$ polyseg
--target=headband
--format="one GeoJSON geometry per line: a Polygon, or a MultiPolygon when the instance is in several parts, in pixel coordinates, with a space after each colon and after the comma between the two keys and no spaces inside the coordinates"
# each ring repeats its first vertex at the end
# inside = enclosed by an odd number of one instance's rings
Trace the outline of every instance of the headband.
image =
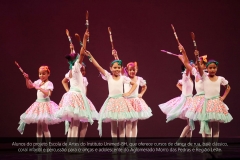
{"type": "Polygon", "coordinates": [[[117,64],[122,66],[122,61],[120,60],[115,60],[111,62],[111,66],[115,63],[119,63],[117,64]]]}
{"type": "Polygon", "coordinates": [[[210,60],[206,65],[207,68],[209,64],[210,65],[212,63],[216,64],[217,67],[218,65],[220,63],[214,60],[210,60]]]}

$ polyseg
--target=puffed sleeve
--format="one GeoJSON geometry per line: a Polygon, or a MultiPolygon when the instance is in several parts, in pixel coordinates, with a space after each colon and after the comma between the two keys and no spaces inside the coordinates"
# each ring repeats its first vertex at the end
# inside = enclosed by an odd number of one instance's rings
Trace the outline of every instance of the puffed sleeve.
{"type": "Polygon", "coordinates": [[[123,76],[123,83],[130,84],[131,80],[129,77],[123,76]]]}
{"type": "Polygon", "coordinates": [[[140,81],[139,85],[142,86],[146,85],[146,80],[145,80],[141,77],[137,77],[141,80],[140,81]]]}
{"type": "Polygon", "coordinates": [[[67,78],[69,80],[70,79],[69,74],[70,70],[69,72],[65,74],[65,78],[67,78]]]}
{"type": "Polygon", "coordinates": [[[182,85],[182,80],[178,80],[178,83],[182,85]]]}
{"type": "Polygon", "coordinates": [[[48,81],[48,83],[46,87],[47,90],[49,90],[53,91],[54,87],[52,82],[48,81]]]}
{"type": "Polygon", "coordinates": [[[83,81],[85,87],[86,86],[88,85],[88,81],[86,77],[83,77],[83,81]]]}
{"type": "Polygon", "coordinates": [[[110,73],[105,70],[104,69],[105,73],[104,74],[106,75],[104,75],[101,73],[100,72],[102,79],[103,79],[107,81],[111,75],[110,73]]]}
{"type": "Polygon", "coordinates": [[[35,86],[36,85],[40,85],[41,81],[39,78],[38,80],[34,81],[35,86]]]}
{"type": "Polygon", "coordinates": [[[228,79],[227,81],[224,77],[220,77],[221,79],[221,85],[227,85],[228,83],[228,79]]]}

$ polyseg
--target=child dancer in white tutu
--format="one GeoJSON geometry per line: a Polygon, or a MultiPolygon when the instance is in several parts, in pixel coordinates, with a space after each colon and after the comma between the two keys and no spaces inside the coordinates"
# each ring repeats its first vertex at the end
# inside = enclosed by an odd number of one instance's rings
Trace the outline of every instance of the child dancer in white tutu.
{"type": "Polygon", "coordinates": [[[208,73],[207,75],[204,71],[203,73],[201,67],[199,71],[202,77],[205,95],[205,100],[202,109],[201,113],[198,113],[196,116],[197,119],[202,121],[201,122],[200,133],[211,134],[212,134],[212,137],[217,138],[219,137],[219,122],[226,123],[230,122],[233,119],[231,115],[228,111],[228,109],[227,105],[223,102],[225,98],[226,98],[230,91],[230,87],[227,80],[224,77],[218,76],[216,74],[218,67],[218,62],[214,60],[210,60],[206,65],[208,73]],[[225,91],[223,96],[220,96],[220,87],[221,85],[225,86],[225,91]],[[208,125],[208,122],[214,122],[211,127],[212,131],[210,129],[208,125]]]}
{"type": "MultiPolygon", "coordinates": [[[[135,143],[135,142],[137,135],[137,130],[138,132],[137,125],[138,120],[139,119],[142,120],[147,119],[152,116],[151,110],[146,103],[142,98],[143,94],[146,92],[147,88],[146,81],[141,77],[136,76],[138,69],[137,62],[131,62],[127,64],[127,66],[123,69],[122,73],[123,73],[133,81],[137,84],[137,86],[135,90],[133,92],[127,99],[131,104],[134,108],[137,113],[138,113],[138,119],[137,119],[132,121],[127,121],[126,124],[126,137],[132,138],[127,142],[131,143],[135,143]],[[141,87],[141,92],[139,93],[138,94],[139,88],[140,85],[141,87]]],[[[130,84],[124,84],[124,92],[126,93],[130,90],[131,86],[130,84]]],[[[115,59],[119,59],[118,56],[117,52],[114,48],[112,51],[112,55],[113,55],[115,59]]]]}
{"type": "MultiPolygon", "coordinates": [[[[194,83],[195,81],[195,85],[196,95],[193,96],[193,102],[192,104],[187,111],[185,116],[190,119],[196,121],[196,120],[200,121],[197,117],[196,115],[202,111],[202,107],[204,103],[205,99],[205,95],[203,83],[202,78],[200,75],[199,70],[198,68],[202,68],[200,69],[204,70],[206,69],[207,58],[206,54],[205,56],[198,57],[199,53],[196,49],[195,51],[196,59],[196,65],[197,67],[192,67],[192,65],[190,65],[186,52],[182,52],[184,61],[184,65],[185,65],[187,69],[191,71],[195,78],[194,83]]],[[[179,47],[180,50],[184,50],[183,46],[181,44],[179,47]]],[[[202,133],[202,137],[207,137],[210,135],[205,135],[205,133],[202,133]]]]}
{"type": "Polygon", "coordinates": [[[47,79],[50,75],[50,70],[48,66],[41,66],[39,69],[39,79],[33,83],[31,81],[29,78],[28,74],[25,73],[23,74],[26,80],[26,84],[27,88],[31,89],[34,88],[37,90],[37,99],[20,117],[20,127],[19,125],[18,130],[22,135],[24,130],[25,124],[36,123],[37,123],[37,132],[36,134],[39,144],[42,140],[43,135],[45,136],[46,140],[46,141],[50,141],[51,134],[48,128],[49,123],[50,124],[55,124],[60,122],[60,119],[54,117],[54,113],[59,109],[58,105],[54,102],[49,100],[52,93],[54,87],[52,82],[47,79]]]}
{"type": "MultiPolygon", "coordinates": [[[[187,120],[187,125],[183,130],[180,136],[180,138],[185,137],[191,137],[192,135],[192,130],[194,130],[194,125],[193,121],[189,121],[187,117],[185,117],[185,115],[189,107],[191,106],[192,102],[193,82],[190,76],[192,71],[188,70],[183,64],[182,69],[182,79],[178,81],[177,86],[182,92],[182,95],[173,99],[168,101],[168,102],[161,104],[159,106],[163,113],[165,113],[167,116],[167,121],[165,122],[168,122],[175,119],[176,118],[187,120]]],[[[183,56],[181,55],[179,55],[180,60],[183,62],[184,62],[183,56]]],[[[185,52],[185,50],[182,50],[179,48],[182,52],[185,52]]],[[[192,60],[191,65],[194,65],[192,60]]]]}
{"type": "MultiPolygon", "coordinates": [[[[135,142],[137,135],[137,125],[138,119],[140,120],[148,119],[148,118],[152,116],[152,112],[150,108],[142,98],[147,89],[146,82],[142,77],[136,76],[138,69],[137,62],[132,62],[128,63],[125,69],[127,73],[129,78],[137,84],[137,87],[127,99],[131,104],[134,108],[134,109],[138,114],[138,118],[137,120],[131,121],[127,121],[126,124],[126,137],[127,137],[131,138],[129,142],[130,143],[135,143],[135,142]],[[138,93],[139,89],[139,85],[142,88],[140,93],[138,93]]],[[[131,85],[129,84],[124,84],[124,91],[125,93],[129,91],[131,87],[131,85]]]]}
{"type": "MultiPolygon", "coordinates": [[[[84,84],[83,76],[81,72],[83,56],[84,56],[84,51],[83,46],[80,51],[80,55],[75,53],[72,53],[66,56],[70,65],[70,70],[65,76],[66,79],[64,81],[69,78],[70,84],[70,90],[69,90],[67,85],[63,85],[66,90],[68,92],[64,94],[61,100],[59,105],[60,109],[55,116],[60,117],[62,121],[70,121],[71,123],[70,130],[66,126],[66,130],[70,133],[68,133],[68,137],[73,137],[77,138],[78,137],[78,133],[79,123],[82,122],[82,127],[80,133],[80,138],[84,138],[85,137],[88,125],[87,122],[93,123],[93,120],[97,120],[98,118],[98,113],[95,108],[91,101],[86,97],[86,92],[84,84]]],[[[83,42],[85,43],[89,33],[86,31],[83,42]]],[[[73,47],[72,45],[69,47],[73,47]]]]}
{"type": "Polygon", "coordinates": [[[101,67],[93,57],[90,52],[86,51],[85,54],[90,57],[91,57],[93,65],[98,69],[101,74],[103,78],[103,79],[108,81],[108,85],[109,93],[108,97],[102,107],[100,111],[99,124],[98,128],[99,132],[99,135],[102,136],[102,122],[111,122],[111,134],[115,141],[117,137],[117,126],[119,129],[119,137],[123,138],[124,136],[125,138],[125,129],[124,122],[127,120],[137,119],[138,116],[132,105],[123,97],[127,97],[130,96],[132,92],[136,89],[136,83],[130,80],[132,79],[129,78],[121,75],[122,65],[122,61],[120,60],[114,60],[110,65],[110,69],[112,73],[112,75],[101,67]],[[123,87],[124,83],[131,84],[132,86],[128,93],[123,93],[123,87]]]}

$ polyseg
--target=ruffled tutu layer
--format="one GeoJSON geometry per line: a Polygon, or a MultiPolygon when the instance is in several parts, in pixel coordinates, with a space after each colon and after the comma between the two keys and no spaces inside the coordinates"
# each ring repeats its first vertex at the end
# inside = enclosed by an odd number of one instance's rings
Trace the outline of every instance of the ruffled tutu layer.
{"type": "Polygon", "coordinates": [[[206,100],[206,103],[204,103],[203,108],[204,111],[200,112],[197,112],[195,117],[196,117],[195,119],[202,121],[215,121],[219,122],[226,123],[230,122],[233,118],[231,115],[228,111],[228,109],[227,105],[220,100],[218,99],[220,98],[214,98],[216,99],[212,99],[206,100]]]}
{"type": "Polygon", "coordinates": [[[68,91],[70,92],[65,93],[62,98],[59,104],[60,110],[54,115],[57,117],[61,119],[61,121],[66,121],[64,120],[71,121],[72,118],[76,120],[78,119],[79,120],[83,122],[89,122],[89,119],[96,120],[98,120],[99,114],[91,101],[87,98],[86,99],[87,106],[84,105],[84,101],[82,96],[81,93],[72,91],[68,91]]]}
{"type": "Polygon", "coordinates": [[[129,98],[126,100],[130,102],[129,103],[133,106],[133,109],[137,112],[138,116],[138,118],[136,120],[138,119],[141,120],[147,119],[151,117],[152,115],[152,111],[151,109],[142,98],[129,98]]]}
{"type": "Polygon", "coordinates": [[[138,119],[138,114],[135,110],[134,108],[128,100],[122,97],[118,97],[120,98],[111,98],[106,102],[106,106],[102,106],[101,110],[100,111],[100,116],[102,120],[102,122],[121,121],[130,120],[134,120],[138,119]]]}
{"type": "Polygon", "coordinates": [[[55,124],[61,122],[61,120],[60,119],[55,117],[54,114],[58,111],[59,107],[56,103],[52,101],[47,101],[49,102],[34,102],[20,117],[20,123],[24,123],[28,124],[33,123],[43,122],[47,124],[55,124]]]}
{"type": "Polygon", "coordinates": [[[192,102],[192,97],[190,96],[187,97],[182,95],[182,96],[174,98],[175,99],[170,100],[167,102],[159,105],[159,106],[163,113],[167,115],[167,121],[165,122],[168,122],[175,119],[176,118],[184,119],[188,119],[185,115],[189,107],[191,106],[192,102]]]}
{"type": "Polygon", "coordinates": [[[185,117],[186,115],[186,117],[195,121],[199,121],[199,118],[198,120],[196,114],[197,116],[197,114],[202,112],[202,108],[204,104],[205,98],[205,96],[203,95],[197,95],[193,97],[193,102],[192,104],[186,113],[185,117]]]}

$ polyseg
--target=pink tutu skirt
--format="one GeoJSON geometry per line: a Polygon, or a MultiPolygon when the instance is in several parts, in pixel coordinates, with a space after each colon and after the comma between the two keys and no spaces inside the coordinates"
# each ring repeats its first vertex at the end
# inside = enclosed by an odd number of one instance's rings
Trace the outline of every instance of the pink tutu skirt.
{"type": "Polygon", "coordinates": [[[207,99],[203,106],[203,108],[201,112],[197,112],[195,117],[199,120],[202,121],[209,121],[227,123],[231,121],[233,119],[231,115],[228,111],[228,108],[226,104],[222,102],[219,98],[214,98],[212,99],[207,99]]]}
{"type": "Polygon", "coordinates": [[[195,121],[199,121],[198,117],[197,119],[197,114],[198,114],[202,112],[202,108],[204,104],[205,99],[205,95],[196,95],[193,97],[193,101],[192,105],[191,105],[186,113],[185,117],[186,115],[186,117],[195,121]]]}
{"type": "Polygon", "coordinates": [[[152,112],[151,108],[147,105],[145,101],[141,98],[135,97],[137,98],[127,98],[127,102],[128,100],[129,102],[133,107],[133,109],[137,112],[138,116],[138,118],[136,120],[138,119],[141,120],[147,119],[151,117],[152,116],[152,112]]]}
{"type": "Polygon", "coordinates": [[[109,98],[104,104],[107,106],[103,106],[100,111],[100,115],[102,120],[102,122],[121,121],[130,120],[136,120],[138,116],[138,114],[135,110],[133,106],[131,104],[127,99],[123,97],[118,97],[120,98],[109,98]]]}
{"type": "Polygon", "coordinates": [[[89,122],[93,120],[98,120],[98,117],[99,115],[96,109],[91,101],[87,98],[85,96],[83,97],[81,93],[79,92],[72,91],[68,91],[68,92],[64,94],[59,104],[60,109],[56,114],[55,116],[59,118],[63,121],[68,120],[66,121],[71,121],[72,118],[76,120],[78,119],[79,120],[82,122],[89,122]],[[86,104],[84,103],[84,97],[86,101],[86,104]]]}
{"type": "Polygon", "coordinates": [[[188,119],[185,115],[188,109],[191,105],[193,100],[192,101],[192,96],[186,96],[182,95],[179,97],[177,97],[173,99],[168,101],[168,102],[161,104],[159,106],[163,113],[167,115],[167,121],[165,122],[168,122],[175,119],[176,118],[184,119],[188,119]]]}
{"type": "Polygon", "coordinates": [[[61,120],[60,119],[55,117],[54,115],[57,111],[59,108],[59,107],[56,103],[52,101],[47,101],[49,102],[34,102],[20,117],[20,121],[25,123],[28,124],[32,123],[36,123],[40,122],[43,123],[43,122],[47,124],[55,124],[61,122],[61,120]]]}
{"type": "Polygon", "coordinates": [[[204,104],[202,108],[202,111],[196,114],[197,119],[201,121],[200,130],[199,134],[200,133],[202,133],[211,134],[210,127],[209,129],[208,122],[215,122],[228,123],[233,119],[231,115],[228,111],[228,108],[226,104],[222,102],[219,98],[219,96],[214,96],[216,97],[208,98],[210,99],[205,98],[204,104]]]}

